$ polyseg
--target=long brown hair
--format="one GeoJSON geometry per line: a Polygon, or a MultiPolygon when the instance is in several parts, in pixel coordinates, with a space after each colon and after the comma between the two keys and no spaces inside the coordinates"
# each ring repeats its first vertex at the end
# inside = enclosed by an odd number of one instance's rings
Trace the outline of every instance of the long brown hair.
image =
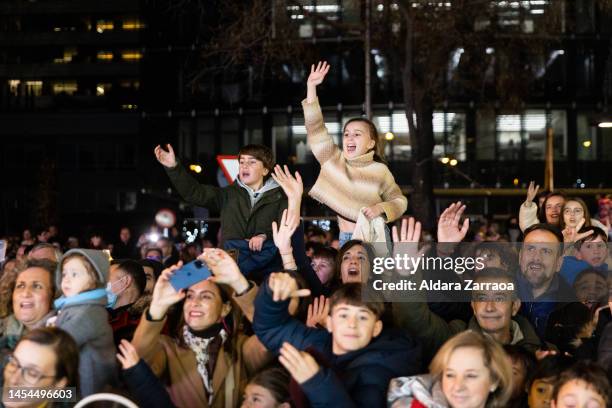
{"type": "Polygon", "coordinates": [[[569,197],[571,198],[566,198],[561,210],[560,223],[559,225],[562,231],[566,226],[564,219],[564,212],[567,205],[570,201],[573,201],[579,203],[583,210],[583,214],[585,221],[583,227],[587,227],[591,226],[591,218],[590,213],[586,204],[585,201],[580,198],[576,197],[569,197]]]}
{"type": "Polygon", "coordinates": [[[369,151],[374,151],[374,161],[381,162],[379,163],[387,164],[384,155],[384,144],[380,138],[378,130],[375,124],[369,119],[360,117],[356,117],[348,120],[345,124],[343,130],[343,135],[346,130],[347,125],[354,122],[362,122],[366,124],[368,128],[370,137],[375,143],[374,147],[369,151]]]}

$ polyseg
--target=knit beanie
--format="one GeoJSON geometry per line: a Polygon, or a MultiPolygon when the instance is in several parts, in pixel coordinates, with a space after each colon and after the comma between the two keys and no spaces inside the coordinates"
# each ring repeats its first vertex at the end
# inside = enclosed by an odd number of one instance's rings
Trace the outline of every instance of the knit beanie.
{"type": "Polygon", "coordinates": [[[56,273],[56,284],[58,288],[61,287],[62,273],[62,268],[63,260],[72,254],[79,254],[85,257],[90,262],[97,274],[98,283],[102,283],[102,287],[107,283],[108,279],[110,263],[108,254],[101,250],[86,249],[76,248],[77,249],[72,249],[66,252],[59,263],[56,273]]]}

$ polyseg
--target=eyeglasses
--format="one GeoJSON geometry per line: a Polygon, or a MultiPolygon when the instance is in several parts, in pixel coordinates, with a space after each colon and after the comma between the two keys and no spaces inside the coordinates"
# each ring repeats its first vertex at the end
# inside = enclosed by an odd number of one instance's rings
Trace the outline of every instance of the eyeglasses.
{"type": "Polygon", "coordinates": [[[54,378],[56,375],[45,375],[37,369],[33,367],[22,366],[14,355],[11,354],[6,357],[6,368],[11,372],[15,372],[15,370],[20,370],[21,376],[25,382],[31,385],[36,385],[41,379],[46,378],[54,378]]]}
{"type": "Polygon", "coordinates": [[[575,209],[570,208],[566,208],[565,210],[564,208],[564,214],[571,214],[576,215],[581,214],[584,212],[582,208],[573,208],[575,209]]]}

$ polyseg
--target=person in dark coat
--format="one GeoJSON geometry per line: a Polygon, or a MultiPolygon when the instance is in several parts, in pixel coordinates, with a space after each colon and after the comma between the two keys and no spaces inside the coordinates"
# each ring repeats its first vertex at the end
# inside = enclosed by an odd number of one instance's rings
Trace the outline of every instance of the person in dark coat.
{"type": "Polygon", "coordinates": [[[269,351],[280,354],[279,360],[298,384],[311,406],[356,407],[385,407],[386,393],[390,379],[399,375],[412,375],[420,372],[420,345],[401,331],[392,329],[384,329],[380,318],[384,309],[382,302],[365,303],[362,299],[361,285],[356,283],[342,285],[330,298],[330,314],[327,319],[327,330],[310,328],[288,315],[289,298],[308,294],[298,289],[295,279],[286,273],[273,273],[262,286],[256,298],[253,328],[256,334],[269,351]]]}

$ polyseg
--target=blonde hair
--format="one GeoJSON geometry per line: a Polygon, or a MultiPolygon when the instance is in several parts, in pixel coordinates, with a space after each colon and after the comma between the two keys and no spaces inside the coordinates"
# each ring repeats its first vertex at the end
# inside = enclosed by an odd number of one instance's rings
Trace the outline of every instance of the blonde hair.
{"type": "Polygon", "coordinates": [[[443,373],[448,363],[452,353],[459,348],[468,347],[475,348],[482,351],[484,364],[489,370],[492,384],[497,384],[496,389],[490,393],[485,406],[488,408],[497,408],[505,407],[512,394],[512,370],[506,359],[506,355],[502,347],[494,340],[479,333],[469,330],[458,334],[447,341],[439,350],[432,361],[429,367],[430,373],[436,381],[441,381],[443,373]]]}
{"type": "Polygon", "coordinates": [[[95,289],[97,288],[104,287],[105,283],[100,281],[96,270],[89,260],[83,255],[79,253],[72,253],[64,257],[61,261],[60,269],[60,273],[63,273],[64,265],[71,259],[77,259],[81,261],[86,270],[91,281],[91,289],[95,289]]]}

